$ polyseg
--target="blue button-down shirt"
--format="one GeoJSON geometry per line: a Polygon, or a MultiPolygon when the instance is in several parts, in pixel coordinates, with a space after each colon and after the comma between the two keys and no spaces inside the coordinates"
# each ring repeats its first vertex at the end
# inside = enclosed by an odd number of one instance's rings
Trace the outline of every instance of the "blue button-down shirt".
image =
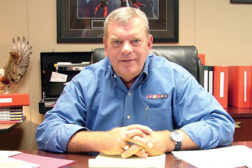
{"type": "Polygon", "coordinates": [[[154,130],[168,130],[181,129],[187,133],[198,145],[202,149],[212,148],[221,145],[227,145],[231,143],[233,139],[234,127],[234,122],[213,96],[208,93],[202,88],[191,74],[183,68],[176,64],[168,61],[164,57],[150,55],[147,59],[142,72],[129,90],[118,75],[114,73],[111,64],[107,58],[95,64],[89,66],[85,68],[68,83],[53,109],[46,113],[44,121],[37,129],[36,139],[40,149],[56,152],[66,152],[67,146],[71,136],[79,130],[104,131],[117,127],[126,126],[132,124],[140,124],[148,126],[154,130]]]}

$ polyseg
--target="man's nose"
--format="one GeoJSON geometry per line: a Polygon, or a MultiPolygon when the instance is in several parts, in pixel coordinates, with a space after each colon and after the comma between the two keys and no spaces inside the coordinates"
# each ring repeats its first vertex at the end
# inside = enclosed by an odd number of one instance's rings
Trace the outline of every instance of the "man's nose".
{"type": "Polygon", "coordinates": [[[125,41],[122,48],[122,52],[125,54],[128,54],[132,52],[132,47],[130,42],[126,41],[125,41]]]}

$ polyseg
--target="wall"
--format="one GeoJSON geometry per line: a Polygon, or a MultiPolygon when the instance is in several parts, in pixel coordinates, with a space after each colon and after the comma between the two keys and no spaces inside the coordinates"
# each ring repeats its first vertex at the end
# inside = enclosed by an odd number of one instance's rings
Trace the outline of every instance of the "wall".
{"type": "MultiPolygon", "coordinates": [[[[35,137],[36,127],[43,119],[43,115],[39,114],[38,109],[38,103],[41,98],[40,92],[41,88],[40,83],[40,52],[63,51],[87,51],[97,47],[102,47],[102,44],[57,44],[56,39],[56,0],[45,0],[41,1],[37,0],[0,0],[0,18],[1,22],[0,37],[0,67],[3,67],[7,62],[9,57],[8,53],[12,46],[12,38],[19,36],[26,36],[30,41],[33,47],[33,52],[30,66],[28,71],[22,82],[10,91],[14,93],[17,92],[21,93],[24,92],[30,94],[30,106],[26,107],[24,111],[27,120],[17,128],[6,134],[0,134],[0,149],[36,149],[35,137]]],[[[179,0],[179,44],[159,44],[162,45],[195,45],[198,49],[200,53],[206,53],[206,63],[214,65],[251,65],[252,61],[252,24],[251,20],[252,16],[252,4],[231,4],[229,0],[179,0]]]]}

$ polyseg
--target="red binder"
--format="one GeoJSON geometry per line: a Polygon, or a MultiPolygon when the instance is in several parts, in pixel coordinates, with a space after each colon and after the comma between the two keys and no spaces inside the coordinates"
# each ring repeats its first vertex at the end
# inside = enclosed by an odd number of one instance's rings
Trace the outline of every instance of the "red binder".
{"type": "Polygon", "coordinates": [[[0,107],[15,106],[25,106],[29,105],[29,94],[22,93],[20,94],[0,94],[0,107]]]}
{"type": "Polygon", "coordinates": [[[202,67],[204,64],[205,66],[205,54],[198,54],[199,59],[200,59],[202,67]]]}
{"type": "Polygon", "coordinates": [[[213,92],[214,97],[215,97],[222,106],[224,108],[228,108],[228,75],[229,71],[228,66],[214,66],[214,73],[213,92]]]}
{"type": "Polygon", "coordinates": [[[250,108],[251,104],[251,66],[230,66],[229,69],[229,104],[232,106],[239,108],[250,108]]]}

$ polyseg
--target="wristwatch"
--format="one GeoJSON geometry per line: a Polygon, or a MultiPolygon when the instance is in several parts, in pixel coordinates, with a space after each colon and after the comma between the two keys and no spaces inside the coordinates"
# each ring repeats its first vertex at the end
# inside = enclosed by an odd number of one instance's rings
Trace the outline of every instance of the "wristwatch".
{"type": "Polygon", "coordinates": [[[172,133],[171,131],[170,138],[174,143],[175,141],[175,146],[174,151],[179,151],[180,150],[182,145],[183,135],[181,132],[177,131],[173,131],[172,133]]]}

